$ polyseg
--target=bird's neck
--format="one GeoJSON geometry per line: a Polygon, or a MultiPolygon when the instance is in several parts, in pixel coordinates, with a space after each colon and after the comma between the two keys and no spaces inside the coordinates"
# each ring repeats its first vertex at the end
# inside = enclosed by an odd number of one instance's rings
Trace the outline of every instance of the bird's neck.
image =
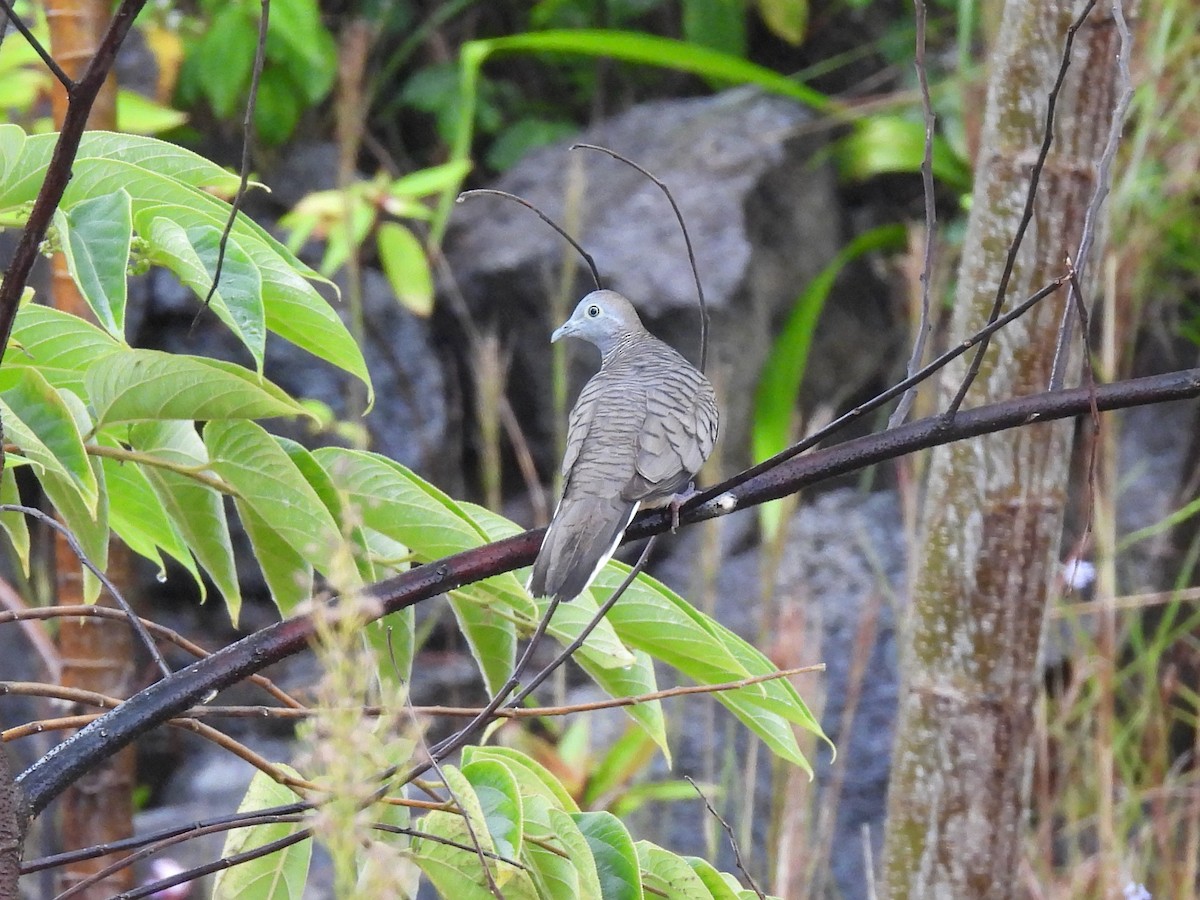
{"type": "Polygon", "coordinates": [[[605,346],[600,347],[602,359],[601,369],[607,368],[620,362],[624,357],[628,355],[639,342],[639,335],[633,332],[626,332],[610,339],[605,346]]]}

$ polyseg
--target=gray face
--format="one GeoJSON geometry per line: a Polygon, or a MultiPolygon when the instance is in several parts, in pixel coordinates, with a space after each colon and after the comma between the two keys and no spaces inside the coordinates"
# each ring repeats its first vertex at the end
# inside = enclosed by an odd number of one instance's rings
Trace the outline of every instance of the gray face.
{"type": "Polygon", "coordinates": [[[625,297],[613,291],[602,290],[590,293],[581,300],[568,320],[552,334],[551,341],[555,342],[566,336],[574,336],[587,341],[598,347],[603,354],[617,342],[622,336],[644,330],[635,309],[625,297]]]}

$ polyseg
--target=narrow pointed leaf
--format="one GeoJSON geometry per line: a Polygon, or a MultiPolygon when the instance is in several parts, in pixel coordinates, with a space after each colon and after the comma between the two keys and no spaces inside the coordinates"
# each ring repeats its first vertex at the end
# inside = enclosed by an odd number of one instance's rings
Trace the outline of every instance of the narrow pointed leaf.
{"type": "MultiPolygon", "coordinates": [[[[111,528],[131,549],[158,565],[160,578],[165,578],[166,570],[159,550],[164,551],[189,571],[203,594],[203,582],[195,561],[176,525],[169,516],[141,465],[102,456],[100,461],[104,471],[110,506],[109,515],[111,528]]],[[[103,433],[97,436],[97,443],[114,448],[119,445],[114,438],[103,433]]]]}
{"type": "Polygon", "coordinates": [[[488,605],[480,604],[456,591],[451,593],[450,604],[458,625],[478,666],[489,693],[494,694],[505,683],[515,664],[517,638],[515,625],[511,620],[500,615],[488,605]]]}
{"type": "MultiPolygon", "coordinates": [[[[247,507],[257,514],[259,524],[268,527],[302,560],[307,561],[345,590],[354,586],[349,550],[329,510],[286,452],[265,429],[253,422],[239,420],[211,422],[204,429],[204,440],[209,452],[212,468],[236,490],[239,508],[247,507]]],[[[275,553],[274,562],[280,564],[287,560],[275,553]]],[[[285,575],[277,571],[276,579],[285,575]]]]}
{"type": "MultiPolygon", "coordinates": [[[[30,573],[30,541],[28,527],[24,514],[17,512],[0,512],[0,526],[7,534],[14,551],[21,564],[24,575],[28,577],[30,573]]],[[[0,476],[0,504],[11,505],[22,505],[15,478],[15,468],[10,457],[7,461],[0,476]]]]}
{"type": "MultiPolygon", "coordinates": [[[[222,493],[183,474],[148,464],[143,470],[166,511],[200,564],[210,576],[224,598],[232,621],[236,624],[240,609],[241,599],[222,493]]],[[[186,467],[203,467],[209,463],[207,451],[192,421],[164,421],[135,425],[129,430],[130,442],[134,449],[159,457],[170,463],[186,467]]]]}
{"type": "MultiPolygon", "coordinates": [[[[266,328],[262,280],[258,270],[235,236],[231,235],[227,241],[218,284],[209,301],[210,308],[238,337],[250,352],[258,371],[262,372],[265,352],[266,328]]],[[[164,216],[152,219],[149,229],[152,260],[172,271],[181,282],[191,288],[199,298],[207,297],[216,275],[222,229],[207,225],[195,225],[187,229],[164,216]]]]}
{"type": "MultiPolygon", "coordinates": [[[[298,261],[292,252],[248,220],[243,224],[240,217],[232,237],[252,261],[262,279],[262,295],[266,325],[269,330],[299,347],[359,378],[368,389],[369,399],[373,399],[373,388],[361,349],[337,314],[309,280],[321,277],[298,261]]],[[[189,229],[198,226],[224,228],[228,211],[208,209],[201,205],[191,208],[182,208],[177,204],[158,202],[138,203],[135,198],[135,225],[140,235],[148,238],[150,226],[156,218],[166,217],[189,229]]]]}
{"type": "Polygon", "coordinates": [[[116,338],[123,339],[128,279],[127,272],[132,236],[132,201],[126,190],[120,189],[115,192],[90,198],[56,214],[56,221],[62,231],[61,246],[71,277],[103,327],[116,338]]]}
{"type": "Polygon", "coordinates": [[[86,393],[84,373],[95,360],[120,348],[122,344],[101,329],[77,316],[35,303],[27,303],[20,308],[14,323],[13,338],[19,345],[10,347],[4,361],[6,367],[35,364],[55,387],[72,389],[82,396],[86,393]]]}
{"type": "MultiPolygon", "coordinates": [[[[698,611],[672,591],[652,579],[639,576],[608,615],[619,636],[630,645],[643,650],[701,684],[716,684],[766,674],[776,670],[767,659],[738,636],[698,611]]],[[[784,680],[775,680],[713,695],[778,754],[811,773],[811,767],[800,750],[792,730],[793,723],[824,737],[819,725],[792,686],[784,680]]],[[[592,590],[614,590],[630,567],[612,561],[598,576],[592,590]]]]}
{"type": "Polygon", "coordinates": [[[433,278],[425,251],[420,242],[410,230],[395,222],[387,222],[379,227],[377,237],[378,252],[385,274],[398,301],[416,315],[427,316],[432,312],[434,297],[433,278]]]}
{"type": "Polygon", "coordinates": [[[299,604],[312,598],[314,581],[312,565],[286,542],[269,522],[257,513],[254,506],[240,500],[235,500],[238,514],[249,538],[257,561],[278,610],[283,617],[289,617],[299,604]]]}
{"type": "Polygon", "coordinates": [[[50,385],[36,368],[19,366],[0,370],[0,405],[7,440],[19,447],[27,458],[44,472],[57,474],[71,484],[89,513],[95,513],[99,499],[98,483],[84,446],[79,426],[63,394],[50,385]]]}

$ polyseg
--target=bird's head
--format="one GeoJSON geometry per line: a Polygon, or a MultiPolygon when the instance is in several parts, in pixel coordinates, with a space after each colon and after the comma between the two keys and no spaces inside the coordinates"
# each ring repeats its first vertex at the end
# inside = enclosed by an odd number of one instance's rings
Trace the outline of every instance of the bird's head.
{"type": "Polygon", "coordinates": [[[618,293],[608,290],[598,290],[587,295],[579,302],[570,318],[552,334],[551,341],[555,342],[564,337],[573,336],[589,342],[599,348],[603,356],[624,337],[644,331],[640,318],[630,301],[618,293]]]}

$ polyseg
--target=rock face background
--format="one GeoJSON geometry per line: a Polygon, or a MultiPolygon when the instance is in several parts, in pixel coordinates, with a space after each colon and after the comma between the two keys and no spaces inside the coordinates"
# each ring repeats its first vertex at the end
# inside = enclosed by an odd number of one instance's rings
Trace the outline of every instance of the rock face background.
{"type": "MultiPolygon", "coordinates": [[[[823,747],[810,747],[818,773],[813,790],[801,778],[777,779],[771,758],[709,698],[679,699],[669,709],[675,769],[656,762],[653,777],[677,778],[686,773],[714,786],[713,802],[737,826],[751,816],[748,866],[765,882],[772,808],[801,825],[791,844],[793,867],[828,858],[821,896],[865,899],[864,834],[878,859],[897,686],[896,630],[902,620],[908,547],[896,496],[882,475],[874,492],[845,487],[803,497],[775,566],[758,542],[755,513],[743,512],[667,540],[651,571],[786,666],[826,662],[827,672],[797,682],[840,750],[836,765],[823,747]]],[[[744,90],[708,98],[646,104],[579,136],[634,158],[669,184],[688,222],[712,318],[709,368],[723,400],[722,444],[710,480],[748,461],[752,399],[757,379],[781,322],[805,287],[849,239],[847,204],[823,155],[827,139],[797,105],[744,90]]],[[[562,291],[561,272],[571,250],[530,212],[494,197],[457,207],[445,247],[446,263],[437,315],[425,322],[398,307],[380,273],[368,267],[364,283],[367,355],[380,400],[366,423],[374,446],[458,496],[479,497],[473,344],[464,331],[464,314],[478,333],[495,337],[510,358],[506,390],[544,484],[557,466],[549,333],[592,283],[581,268],[562,291]]],[[[523,196],[574,229],[610,286],[633,299],[651,330],[696,360],[698,318],[692,278],[676,220],[658,188],[616,160],[560,145],[533,154],[493,185],[523,196]]],[[[905,324],[894,322],[887,290],[864,268],[843,274],[820,322],[800,403],[836,405],[886,379],[905,354],[905,324]]],[[[165,732],[142,746],[141,776],[155,788],[142,828],[235,809],[251,773],[247,766],[192,739],[165,732]]],[[[1194,423],[1194,405],[1168,414],[1155,410],[1131,413],[1122,444],[1123,467],[1134,474],[1120,508],[1122,533],[1150,524],[1170,506],[1194,423]]],[[[163,272],[138,279],[130,302],[131,334],[143,345],[236,359],[241,350],[210,317],[188,336],[196,300],[163,272]]],[[[647,805],[631,821],[636,835],[733,866],[732,855],[698,800],[647,805]]],[[[468,703],[478,699],[473,666],[462,648],[437,631],[416,668],[415,702],[468,703]]],[[[252,211],[267,222],[306,192],[333,186],[332,148],[312,144],[289,154],[266,180],[279,188],[252,211]]],[[[278,341],[268,349],[267,374],[289,390],[345,410],[342,380],[332,371],[278,341]]],[[[145,573],[154,618],[216,646],[232,636],[216,603],[201,608],[145,573]]],[[[287,759],[294,750],[289,729],[267,733],[255,722],[236,735],[272,759],[287,759]]],[[[510,462],[504,473],[506,511],[532,525],[525,485],[510,462]]],[[[271,673],[286,686],[312,682],[313,662],[301,657],[271,673]]],[[[0,628],[0,660],[29,662],[19,633],[0,628]]],[[[575,347],[569,398],[596,363],[575,347]]],[[[274,615],[266,604],[247,604],[243,626],[254,627],[274,615]]],[[[1148,556],[1131,575],[1131,586],[1154,583],[1155,560],[1148,556]]],[[[595,719],[596,738],[626,727],[620,713],[595,719]]],[[[266,592],[250,564],[246,567],[247,598],[266,592]]],[[[3,678],[39,678],[24,662],[4,669],[3,678]]],[[[6,716],[23,722],[29,711],[5,704],[6,716]]],[[[197,861],[215,857],[214,847],[196,847],[197,861]]],[[[20,743],[19,752],[46,750],[33,740],[20,743]]],[[[334,440],[330,435],[298,435],[310,443],[334,440]]]]}
{"type": "MultiPolygon", "coordinates": [[[[580,135],[579,141],[606,146],[638,162],[668,184],[687,223],[711,316],[710,371],[723,392],[722,451],[729,466],[747,461],[751,400],[761,368],[781,321],[805,287],[844,244],[842,217],[832,166],[821,160],[825,132],[815,133],[811,116],[792,102],[740,89],[709,98],[648,103],[580,135]]],[[[526,198],[560,223],[578,220],[577,238],[596,261],[605,285],[630,297],[653,332],[697,361],[699,324],[696,293],[683,238],[673,213],[659,188],[630,167],[597,153],[557,145],[530,155],[494,186],[526,198]]],[[[527,210],[497,198],[479,198],[460,205],[453,218],[445,252],[453,280],[481,328],[495,328],[514,354],[510,385],[514,404],[535,436],[551,433],[549,333],[593,284],[582,265],[576,273],[565,309],[550,308],[569,247],[527,210]]],[[[848,278],[822,324],[807,389],[816,397],[831,397],[864,363],[871,369],[888,349],[888,314],[883,290],[863,288],[848,278]],[[863,357],[845,351],[852,346],[867,351],[863,357]]],[[[595,362],[586,352],[576,377],[595,370],[595,362]]]]}

